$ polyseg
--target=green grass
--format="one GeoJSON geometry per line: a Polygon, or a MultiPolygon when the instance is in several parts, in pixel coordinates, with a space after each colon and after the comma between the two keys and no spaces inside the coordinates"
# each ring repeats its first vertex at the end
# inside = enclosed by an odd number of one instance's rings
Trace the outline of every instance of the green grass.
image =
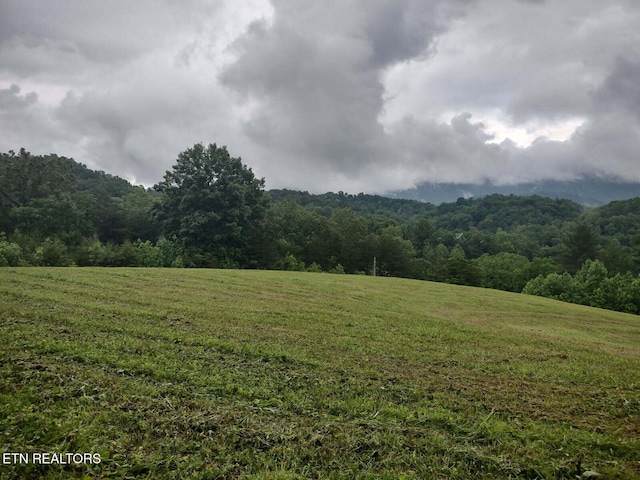
{"type": "Polygon", "coordinates": [[[503,292],[398,279],[306,273],[214,270],[51,268],[0,268],[0,425],[2,452],[59,452],[100,453],[102,462],[96,465],[0,465],[0,478],[234,478],[257,479],[337,478],[568,478],[640,478],[640,317],[503,292]]]}

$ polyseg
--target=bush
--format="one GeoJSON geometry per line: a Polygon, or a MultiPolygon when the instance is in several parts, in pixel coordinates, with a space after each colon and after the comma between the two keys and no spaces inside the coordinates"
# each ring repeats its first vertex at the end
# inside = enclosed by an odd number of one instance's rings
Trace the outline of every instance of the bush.
{"type": "Polygon", "coordinates": [[[4,236],[0,236],[0,266],[17,266],[24,265],[25,263],[22,252],[22,250],[18,244],[12,242],[8,242],[4,236]]]}
{"type": "Polygon", "coordinates": [[[315,262],[313,262],[310,266],[306,268],[306,271],[309,272],[321,273],[323,271],[320,265],[315,262]]]}
{"type": "Polygon", "coordinates": [[[344,267],[340,264],[338,262],[338,264],[330,269],[329,268],[329,273],[338,274],[345,274],[345,272],[344,267]]]}
{"type": "Polygon", "coordinates": [[[171,263],[169,266],[172,268],[184,268],[185,266],[183,259],[181,255],[178,255],[171,263]]]}
{"type": "Polygon", "coordinates": [[[528,282],[521,293],[540,296],[554,299],[571,302],[573,301],[572,286],[573,277],[568,272],[561,275],[556,273],[551,273],[545,277],[541,275],[528,282]]]}
{"type": "Polygon", "coordinates": [[[628,272],[625,274],[617,274],[612,278],[608,279],[606,302],[604,308],[608,308],[628,313],[640,314],[640,279],[634,279],[632,275],[628,272]]]}
{"type": "Polygon", "coordinates": [[[630,273],[622,274],[617,274],[612,278],[607,276],[607,270],[602,262],[587,260],[574,277],[567,273],[561,275],[554,273],[544,276],[540,275],[527,283],[522,293],[540,296],[595,307],[631,313],[640,313],[640,279],[634,278],[630,273]]]}
{"type": "Polygon", "coordinates": [[[181,245],[175,237],[172,239],[168,239],[165,237],[160,237],[156,243],[156,247],[158,250],[160,266],[167,267],[184,267],[183,256],[183,249],[181,245]]]}
{"type": "Polygon", "coordinates": [[[47,238],[41,245],[37,247],[33,257],[33,263],[38,266],[69,266],[71,262],[66,246],[59,240],[55,239],[47,238]]]}
{"type": "Polygon", "coordinates": [[[119,246],[116,257],[116,265],[114,266],[119,266],[123,267],[128,266],[138,266],[137,251],[133,244],[129,240],[125,240],[123,244],[119,246]]]}
{"type": "Polygon", "coordinates": [[[298,260],[292,254],[288,254],[284,259],[282,263],[282,270],[291,271],[305,271],[305,266],[304,262],[298,260]]]}
{"type": "Polygon", "coordinates": [[[158,267],[162,266],[162,253],[159,247],[154,245],[148,240],[143,242],[143,241],[139,239],[132,244],[135,250],[136,265],[144,267],[158,267]]]}
{"type": "Polygon", "coordinates": [[[106,247],[98,239],[94,239],[77,248],[74,253],[74,259],[77,266],[103,266],[107,255],[106,247]]]}
{"type": "Polygon", "coordinates": [[[482,287],[517,292],[521,292],[528,280],[527,275],[530,265],[529,260],[524,256],[512,253],[507,253],[503,252],[496,255],[492,255],[484,254],[472,262],[479,268],[482,275],[482,287]]]}
{"type": "Polygon", "coordinates": [[[586,305],[603,308],[611,308],[607,306],[607,291],[610,284],[607,270],[603,263],[599,261],[587,260],[575,275],[572,282],[572,297],[570,301],[581,304],[586,305]]]}

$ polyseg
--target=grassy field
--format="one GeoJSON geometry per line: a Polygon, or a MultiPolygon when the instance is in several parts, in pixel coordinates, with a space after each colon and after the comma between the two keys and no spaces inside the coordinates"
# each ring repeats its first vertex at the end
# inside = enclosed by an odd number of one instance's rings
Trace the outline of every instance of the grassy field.
{"type": "Polygon", "coordinates": [[[216,270],[50,268],[0,268],[0,427],[3,458],[0,478],[242,478],[251,479],[337,478],[506,478],[640,478],[640,317],[503,292],[399,279],[307,273],[216,270]],[[98,453],[102,462],[52,463],[32,459],[43,453],[98,453]],[[8,461],[6,453],[23,453],[29,462],[8,461]]]}

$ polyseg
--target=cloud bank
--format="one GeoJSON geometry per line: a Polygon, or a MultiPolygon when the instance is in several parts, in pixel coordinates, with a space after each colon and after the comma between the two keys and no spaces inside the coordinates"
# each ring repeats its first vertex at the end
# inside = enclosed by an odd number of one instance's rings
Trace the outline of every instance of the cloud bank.
{"type": "Polygon", "coordinates": [[[183,150],[198,142],[222,144],[266,179],[269,188],[380,193],[409,188],[423,182],[505,183],[598,176],[640,182],[640,56],[635,51],[640,43],[640,4],[631,0],[568,0],[564,2],[509,0],[356,0],[317,2],[306,0],[253,0],[245,2],[170,1],[20,0],[3,0],[0,11],[0,151],[24,147],[34,153],[56,153],[148,186],[158,182],[183,150]]]}

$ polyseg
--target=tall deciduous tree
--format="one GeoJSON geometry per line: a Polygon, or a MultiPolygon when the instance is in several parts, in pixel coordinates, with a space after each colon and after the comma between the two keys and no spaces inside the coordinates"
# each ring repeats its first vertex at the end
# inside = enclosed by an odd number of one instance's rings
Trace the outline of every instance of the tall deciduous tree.
{"type": "Polygon", "coordinates": [[[251,169],[242,164],[241,159],[231,157],[226,147],[219,147],[215,144],[210,144],[206,147],[201,144],[197,144],[180,154],[171,171],[167,171],[163,181],[153,187],[163,195],[156,209],[158,219],[162,222],[164,234],[169,237],[175,235],[194,254],[194,263],[198,265],[242,266],[247,248],[258,224],[264,217],[268,203],[264,190],[264,180],[256,178],[251,169]]]}

